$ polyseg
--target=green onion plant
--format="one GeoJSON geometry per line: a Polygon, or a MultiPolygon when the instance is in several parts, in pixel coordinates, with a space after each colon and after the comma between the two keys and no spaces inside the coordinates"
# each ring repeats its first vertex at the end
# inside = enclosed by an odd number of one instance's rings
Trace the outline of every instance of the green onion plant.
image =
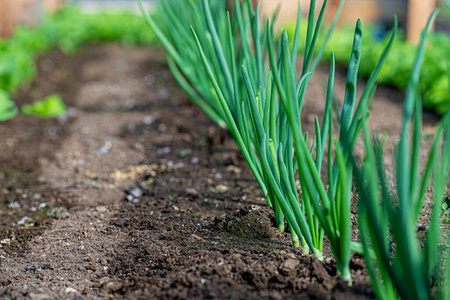
{"type": "Polygon", "coordinates": [[[360,99],[356,103],[356,82],[361,53],[362,33],[361,21],[357,23],[347,78],[345,99],[341,115],[342,127],[338,139],[332,139],[332,105],[335,67],[333,55],[327,89],[325,111],[321,127],[317,116],[315,120],[315,138],[302,130],[301,114],[307,83],[318,63],[337,21],[336,17],[322,46],[314,57],[315,50],[327,1],[325,1],[316,20],[315,15],[316,0],[310,3],[304,56],[300,74],[297,75],[297,53],[300,37],[301,12],[299,7],[293,46],[289,47],[287,33],[283,31],[276,46],[273,26],[275,17],[265,20],[265,26],[260,25],[259,4],[254,11],[250,0],[241,4],[235,0],[232,13],[225,13],[225,8],[214,1],[200,0],[188,1],[172,0],[160,2],[169,33],[165,34],[140,6],[149,24],[166,49],[169,55],[169,66],[178,82],[190,97],[212,118],[219,124],[225,125],[233,135],[264,194],[268,206],[273,207],[276,221],[280,230],[284,232],[285,220],[289,226],[294,246],[302,246],[304,254],[311,252],[323,260],[323,239],[326,234],[342,278],[351,282],[349,265],[351,250],[362,250],[362,246],[351,241],[351,217],[350,213],[352,164],[350,155],[343,151],[342,134],[350,138],[352,147],[356,144],[358,134],[367,118],[374,83],[393,43],[396,33],[396,27],[360,99]],[[326,148],[328,185],[320,176],[326,148]],[[295,179],[299,179],[301,190],[301,200],[295,179]],[[185,32],[190,25],[191,34],[185,32]]]}
{"type": "MultiPolygon", "coordinates": [[[[392,188],[386,174],[383,151],[385,139],[379,138],[372,141],[367,121],[362,124],[363,138],[366,152],[362,163],[353,157],[352,162],[359,198],[359,220],[360,236],[364,251],[364,255],[375,293],[379,299],[449,299],[450,251],[439,251],[439,236],[441,221],[440,210],[448,182],[450,158],[450,109],[442,118],[434,138],[423,173],[421,175],[422,108],[419,89],[419,75],[423,60],[426,40],[430,25],[438,12],[433,12],[421,40],[410,77],[404,104],[402,129],[395,154],[395,182],[392,188]],[[433,201],[431,217],[425,237],[424,246],[420,246],[417,223],[430,184],[433,190],[433,201]],[[440,260],[446,267],[446,274],[442,274],[438,264],[440,260]],[[441,286],[438,292],[433,291],[433,286],[441,286]]],[[[344,152],[351,153],[353,149],[352,141],[345,140],[344,152]]],[[[346,130],[348,135],[352,131],[346,130]]]]}
{"type": "MultiPolygon", "coordinates": [[[[168,65],[174,77],[180,86],[191,99],[214,121],[221,127],[226,127],[227,125],[225,113],[221,106],[218,98],[210,81],[207,73],[203,68],[202,59],[197,48],[196,42],[191,33],[191,25],[196,31],[206,33],[200,36],[200,38],[207,49],[206,54],[208,60],[213,61],[214,72],[220,72],[220,65],[214,53],[214,47],[211,34],[209,34],[207,22],[205,18],[206,13],[200,1],[168,0],[170,1],[159,1],[159,11],[163,16],[164,20],[164,24],[158,25],[156,21],[145,12],[141,2],[137,1],[141,10],[149,25],[168,53],[168,65]]],[[[226,1],[213,1],[209,2],[210,14],[215,16],[211,21],[222,36],[227,33],[227,20],[226,1]]],[[[222,76],[218,77],[218,84],[231,88],[232,82],[226,82],[226,76],[222,76]]],[[[232,99],[227,89],[226,99],[232,99]]],[[[238,43],[234,39],[232,43],[238,43]]]]}
{"type": "MultiPolygon", "coordinates": [[[[287,36],[284,31],[281,41],[282,50],[278,60],[282,62],[277,66],[272,47],[269,48],[271,65],[280,100],[282,104],[292,131],[294,143],[295,154],[302,194],[302,213],[308,223],[314,245],[321,247],[324,232],[329,241],[340,272],[343,279],[350,281],[350,273],[349,266],[351,249],[358,251],[361,245],[351,241],[351,217],[350,212],[352,181],[352,171],[351,158],[349,154],[355,145],[360,130],[368,117],[368,110],[373,94],[372,90],[376,79],[384,63],[396,37],[397,27],[395,18],[395,24],[393,32],[358,102],[356,100],[356,83],[361,54],[362,32],[362,26],[359,20],[356,26],[353,47],[348,68],[345,97],[340,117],[341,127],[338,138],[333,140],[332,133],[333,128],[331,115],[332,105],[334,73],[334,58],[332,54],[330,72],[324,114],[321,128],[316,117],[315,139],[312,147],[308,148],[308,135],[303,135],[300,118],[305,86],[309,73],[304,72],[298,83],[295,87],[295,75],[289,63],[290,59],[287,36]],[[320,177],[325,147],[328,138],[328,147],[327,164],[328,186],[320,177]],[[343,150],[344,141],[348,141],[350,149],[343,150]],[[333,148],[336,154],[332,156],[333,148]]],[[[286,203],[288,207],[285,214],[289,214],[289,207],[295,212],[299,207],[299,200],[294,198],[286,203]]],[[[295,221],[300,222],[301,216],[297,213],[295,221]]],[[[295,196],[288,193],[285,198],[295,196]]],[[[282,187],[284,183],[276,183],[282,187]]],[[[285,200],[279,197],[281,203],[285,200]]],[[[282,164],[278,158],[278,165],[282,164]]]]}

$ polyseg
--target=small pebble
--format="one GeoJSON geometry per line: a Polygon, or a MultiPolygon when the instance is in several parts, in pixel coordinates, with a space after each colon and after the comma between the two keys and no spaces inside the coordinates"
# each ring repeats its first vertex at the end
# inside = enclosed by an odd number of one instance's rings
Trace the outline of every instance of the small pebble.
{"type": "Polygon", "coordinates": [[[152,115],[147,115],[149,116],[145,116],[142,122],[143,122],[144,125],[151,125],[156,119],[156,117],[152,115]]]}
{"type": "Polygon", "coordinates": [[[128,191],[128,193],[134,197],[136,197],[137,198],[142,196],[142,190],[136,187],[137,188],[134,188],[128,191]]]}
{"type": "Polygon", "coordinates": [[[88,138],[86,138],[85,140],[84,138],[83,144],[86,146],[90,146],[92,143],[92,139],[88,138]]]}
{"type": "Polygon", "coordinates": [[[153,86],[156,81],[156,77],[152,74],[147,74],[146,76],[145,74],[144,80],[144,84],[148,86],[153,86]]]}
{"type": "Polygon", "coordinates": [[[219,192],[224,192],[228,191],[229,187],[228,189],[228,186],[221,184],[220,184],[216,186],[216,190],[219,192]]]}
{"type": "Polygon", "coordinates": [[[198,195],[198,191],[194,188],[190,187],[185,189],[185,193],[189,196],[196,196],[198,195]]]}
{"type": "Polygon", "coordinates": [[[44,294],[42,294],[30,293],[29,295],[29,299],[34,300],[49,300],[53,298],[48,295],[44,294]]]}
{"type": "Polygon", "coordinates": [[[239,168],[233,165],[231,165],[226,168],[227,172],[233,173],[237,175],[242,173],[242,170],[239,168]]]}
{"type": "Polygon", "coordinates": [[[161,132],[165,132],[167,129],[167,125],[163,124],[161,124],[158,126],[158,130],[161,132]]]}
{"type": "Polygon", "coordinates": [[[24,225],[28,220],[29,219],[28,216],[24,216],[21,220],[17,221],[17,225],[24,225]]]}
{"type": "Polygon", "coordinates": [[[20,209],[21,206],[19,202],[15,201],[13,202],[11,202],[8,206],[13,209],[20,209]]]}
{"type": "Polygon", "coordinates": [[[157,154],[162,155],[169,154],[171,152],[171,148],[168,146],[160,148],[157,149],[157,154]]]}
{"type": "Polygon", "coordinates": [[[106,206],[97,206],[96,208],[97,212],[102,213],[106,212],[107,210],[106,206]]]}
{"type": "Polygon", "coordinates": [[[65,293],[77,293],[79,292],[75,289],[70,287],[68,287],[65,289],[65,293]]]}
{"type": "Polygon", "coordinates": [[[109,149],[107,147],[103,146],[99,148],[98,153],[102,155],[104,155],[108,153],[109,151],[109,149]]]}
{"type": "Polygon", "coordinates": [[[157,91],[158,98],[161,100],[167,99],[169,96],[169,92],[166,88],[162,88],[157,91]]]}

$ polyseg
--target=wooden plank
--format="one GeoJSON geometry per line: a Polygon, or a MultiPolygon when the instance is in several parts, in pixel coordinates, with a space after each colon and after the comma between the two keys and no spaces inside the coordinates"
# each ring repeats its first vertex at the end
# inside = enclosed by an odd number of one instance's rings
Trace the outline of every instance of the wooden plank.
{"type": "MultiPolygon", "coordinates": [[[[295,22],[297,17],[298,7],[298,0],[261,0],[261,15],[266,15],[271,16],[279,7],[279,12],[276,25],[276,28],[279,29],[285,24],[295,22]]],[[[309,10],[310,0],[301,0],[300,2],[302,13],[302,15],[307,15],[309,10]]],[[[317,0],[316,3],[316,13],[319,13],[321,7],[323,3],[323,0],[317,0]]]]}
{"type": "MultiPolygon", "coordinates": [[[[380,2],[376,0],[347,0],[340,18],[339,24],[355,24],[358,18],[359,18],[365,23],[373,22],[378,20],[382,13],[380,2]]],[[[297,11],[298,0],[261,0],[261,9],[263,14],[270,15],[280,6],[280,10],[278,19],[277,28],[289,22],[295,22],[297,11]]],[[[325,15],[326,20],[330,23],[333,19],[340,1],[338,0],[329,0],[325,15]]],[[[309,10],[309,0],[301,0],[302,15],[307,15],[309,10]]],[[[323,0],[316,1],[316,14],[318,14],[324,1],[323,0]]]]}
{"type": "MultiPolygon", "coordinates": [[[[356,25],[357,20],[361,18],[362,23],[365,24],[376,22],[379,20],[382,14],[382,9],[380,1],[372,0],[347,0],[345,4],[339,19],[338,25],[349,24],[356,25]]],[[[326,15],[328,22],[332,21],[339,5],[340,0],[331,0],[329,2],[326,15]]]]}
{"type": "Polygon", "coordinates": [[[45,11],[48,12],[52,13],[57,11],[66,1],[64,0],[43,0],[43,6],[45,11]]]}
{"type": "Polygon", "coordinates": [[[30,25],[38,23],[43,15],[44,10],[47,12],[54,12],[65,3],[65,0],[0,0],[0,35],[3,37],[9,37],[13,32],[15,27],[19,25],[30,25]]]}
{"type": "Polygon", "coordinates": [[[2,37],[8,37],[10,36],[12,32],[14,27],[15,21],[17,15],[21,4],[20,0],[16,1],[10,0],[2,0],[4,1],[0,1],[0,33],[2,37]]]}
{"type": "Polygon", "coordinates": [[[9,37],[12,33],[17,25],[25,24],[29,25],[34,24],[38,22],[42,16],[42,0],[0,0],[0,35],[3,37],[9,37]]]}
{"type": "Polygon", "coordinates": [[[407,29],[407,38],[411,43],[418,44],[420,37],[421,33],[424,29],[426,25],[428,19],[432,12],[437,6],[437,0],[409,0],[408,6],[407,29]]]}

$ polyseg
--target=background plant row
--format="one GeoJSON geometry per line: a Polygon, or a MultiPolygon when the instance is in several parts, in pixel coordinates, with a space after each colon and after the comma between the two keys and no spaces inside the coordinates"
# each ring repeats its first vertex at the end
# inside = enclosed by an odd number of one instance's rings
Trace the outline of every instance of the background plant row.
{"type": "Polygon", "coordinates": [[[38,55],[45,53],[53,47],[58,47],[65,53],[73,53],[82,45],[88,43],[109,42],[118,41],[128,46],[141,45],[149,45],[155,43],[155,36],[148,28],[143,18],[127,12],[113,13],[83,14],[78,9],[68,6],[56,14],[47,16],[38,26],[33,28],[23,27],[17,28],[10,39],[0,39],[0,120],[5,120],[15,115],[17,111],[14,107],[14,103],[9,99],[9,94],[14,93],[19,87],[33,78],[36,73],[35,61],[38,55]]]}
{"type": "Polygon", "coordinates": [[[145,20],[130,13],[100,14],[91,15],[80,13],[76,8],[68,7],[58,13],[47,17],[35,28],[22,27],[17,29],[11,38],[0,40],[0,88],[12,93],[23,83],[33,78],[36,72],[35,59],[37,55],[44,53],[52,47],[56,46],[66,53],[74,53],[78,47],[86,43],[119,41],[126,45],[146,45],[154,43],[155,39],[151,31],[145,29],[145,20]]]}
{"type": "MultiPolygon", "coordinates": [[[[139,45],[150,45],[156,42],[154,34],[149,30],[144,20],[129,13],[124,12],[111,14],[83,14],[73,7],[66,7],[57,14],[48,16],[35,28],[20,27],[16,30],[12,38],[0,40],[0,88],[10,93],[15,91],[24,83],[32,79],[36,73],[35,59],[37,55],[44,53],[54,46],[59,47],[64,53],[74,53],[78,47],[86,43],[106,42],[119,41],[128,46],[139,45]]],[[[431,33],[421,75],[420,87],[424,106],[434,110],[439,114],[443,114],[450,103],[449,77],[450,51],[450,38],[444,33],[431,33]]],[[[400,31],[394,47],[389,56],[386,64],[381,71],[377,82],[405,90],[415,54],[415,46],[407,42],[404,34],[400,31]]],[[[359,76],[369,77],[373,69],[389,35],[385,33],[378,27],[371,25],[365,27],[366,34],[362,47],[362,58],[359,70],[359,76]]],[[[323,59],[329,60],[332,50],[335,54],[336,63],[347,65],[349,61],[349,55],[353,41],[353,26],[345,26],[335,31],[325,51],[323,59]]],[[[289,36],[293,36],[295,31],[295,25],[289,25],[287,31],[289,36]]],[[[306,24],[302,24],[302,31],[306,31],[306,24]]],[[[303,51],[304,43],[300,43],[300,51],[303,51]]],[[[305,36],[306,32],[302,32],[301,36],[305,36]]]]}
{"type": "MultiPolygon", "coordinates": [[[[434,110],[437,113],[442,115],[450,105],[449,75],[450,69],[450,37],[444,33],[431,33],[428,40],[428,44],[424,59],[424,63],[421,74],[420,89],[424,107],[434,110]]],[[[404,91],[407,86],[416,51],[416,46],[406,41],[405,33],[400,30],[394,46],[388,58],[377,79],[377,83],[393,86],[404,91]]],[[[370,76],[382,52],[390,33],[381,28],[374,25],[367,25],[365,28],[365,36],[362,45],[362,56],[359,71],[359,76],[367,78],[370,76]]],[[[353,34],[354,28],[351,26],[345,26],[335,31],[325,51],[323,58],[328,61],[333,51],[337,63],[346,66],[348,65],[353,41],[353,34]]],[[[287,26],[288,35],[293,36],[295,31],[295,24],[287,26]]],[[[306,35],[306,24],[302,24],[302,36],[306,35]]]]}

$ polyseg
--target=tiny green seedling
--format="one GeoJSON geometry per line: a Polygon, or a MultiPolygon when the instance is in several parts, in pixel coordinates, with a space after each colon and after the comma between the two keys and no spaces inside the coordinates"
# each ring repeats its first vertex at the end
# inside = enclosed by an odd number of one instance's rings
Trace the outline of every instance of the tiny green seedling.
{"type": "Polygon", "coordinates": [[[201,148],[205,146],[206,144],[205,140],[201,139],[200,140],[196,140],[195,143],[195,147],[201,148]]]}
{"type": "Polygon", "coordinates": [[[185,149],[181,149],[178,154],[180,158],[181,157],[182,158],[188,156],[192,154],[192,149],[188,148],[183,148],[185,149]]]}
{"type": "Polygon", "coordinates": [[[225,193],[226,191],[225,187],[218,185],[220,186],[214,187],[210,187],[209,190],[214,193],[225,193]]]}
{"type": "Polygon", "coordinates": [[[450,209],[448,209],[448,205],[447,202],[443,202],[441,207],[442,209],[442,215],[444,219],[443,220],[445,224],[449,223],[450,221],[450,209]]]}
{"type": "Polygon", "coordinates": [[[47,211],[46,214],[49,217],[56,215],[59,215],[60,213],[60,209],[56,207],[57,208],[53,208],[47,211]]]}
{"type": "Polygon", "coordinates": [[[91,185],[96,188],[101,189],[103,187],[102,184],[96,181],[91,181],[91,185]]]}

